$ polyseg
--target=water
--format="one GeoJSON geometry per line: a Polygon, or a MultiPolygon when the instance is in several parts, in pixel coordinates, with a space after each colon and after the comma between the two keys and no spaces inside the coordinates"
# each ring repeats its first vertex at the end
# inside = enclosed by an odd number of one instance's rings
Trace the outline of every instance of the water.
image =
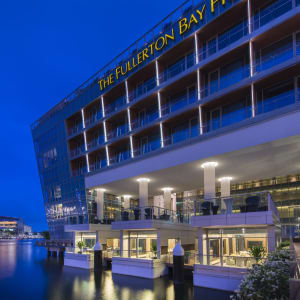
{"type": "Polygon", "coordinates": [[[35,246],[35,241],[0,241],[0,300],[58,300],[62,299],[83,300],[114,300],[118,299],[125,300],[144,300],[159,299],[163,300],[216,299],[225,300],[229,299],[229,295],[226,293],[206,289],[194,288],[191,280],[187,280],[183,286],[175,287],[171,279],[166,277],[153,280],[149,280],[132,277],[117,275],[112,275],[111,271],[105,271],[101,273],[96,273],[85,270],[77,269],[63,266],[62,262],[57,258],[47,257],[46,249],[35,246]]]}

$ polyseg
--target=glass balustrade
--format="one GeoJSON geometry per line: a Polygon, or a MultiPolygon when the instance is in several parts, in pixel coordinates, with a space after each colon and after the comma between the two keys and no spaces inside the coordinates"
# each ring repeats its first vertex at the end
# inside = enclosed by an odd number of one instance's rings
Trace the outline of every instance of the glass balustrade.
{"type": "Polygon", "coordinates": [[[100,136],[96,138],[95,138],[92,140],[87,144],[87,147],[90,151],[90,149],[95,148],[103,144],[105,140],[104,141],[104,136],[100,136]]]}
{"type": "Polygon", "coordinates": [[[156,78],[155,76],[138,85],[133,91],[129,93],[129,101],[131,101],[147,93],[153,89],[157,86],[156,78]]]}
{"type": "Polygon", "coordinates": [[[73,157],[77,156],[85,152],[85,148],[84,145],[82,145],[76,148],[71,150],[70,151],[70,156],[73,157]]]}

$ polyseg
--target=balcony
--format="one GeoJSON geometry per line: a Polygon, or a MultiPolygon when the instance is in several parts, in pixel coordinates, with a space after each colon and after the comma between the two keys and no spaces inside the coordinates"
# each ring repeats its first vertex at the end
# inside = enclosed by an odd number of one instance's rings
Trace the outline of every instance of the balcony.
{"type": "Polygon", "coordinates": [[[74,149],[70,150],[70,157],[72,158],[80,155],[85,153],[85,149],[84,145],[80,145],[82,146],[77,147],[74,149]]]}
{"type": "Polygon", "coordinates": [[[196,90],[195,88],[191,89],[192,88],[188,89],[188,92],[185,91],[175,96],[170,98],[166,105],[162,105],[161,111],[163,116],[169,114],[182,108],[188,105],[189,104],[197,102],[197,97],[196,90]]]}
{"type": "Polygon", "coordinates": [[[85,175],[87,172],[87,167],[85,166],[77,169],[73,170],[72,171],[72,176],[76,176],[85,175]]]}
{"type": "Polygon", "coordinates": [[[91,114],[91,116],[85,120],[85,126],[88,127],[96,123],[103,118],[103,114],[102,111],[99,111],[93,114],[91,114]]]}
{"type": "Polygon", "coordinates": [[[133,91],[129,93],[129,100],[130,102],[139,97],[149,92],[157,86],[156,77],[153,77],[149,79],[138,85],[133,91]]]}
{"type": "Polygon", "coordinates": [[[159,118],[159,114],[158,110],[154,110],[151,112],[146,113],[142,116],[139,116],[135,121],[131,123],[131,130],[133,130],[144,126],[150,123],[159,118]]]}
{"type": "Polygon", "coordinates": [[[119,151],[114,155],[110,157],[110,165],[111,165],[125,161],[131,158],[131,152],[128,150],[124,150],[126,151],[119,151]]]}
{"type": "Polygon", "coordinates": [[[100,147],[105,141],[104,136],[100,135],[102,136],[97,136],[99,137],[95,138],[89,142],[88,142],[87,146],[88,150],[90,150],[94,148],[100,147]]]}
{"type": "Polygon", "coordinates": [[[124,135],[129,132],[129,128],[128,124],[122,124],[124,125],[120,125],[115,128],[112,129],[107,135],[107,140],[110,140],[114,138],[123,136],[124,135]]]}
{"type": "Polygon", "coordinates": [[[159,80],[160,84],[167,81],[172,78],[190,68],[195,65],[196,61],[194,52],[191,53],[182,58],[172,65],[168,67],[162,72],[159,75],[159,80]]]}
{"type": "Polygon", "coordinates": [[[83,126],[81,122],[80,124],[78,124],[68,129],[68,136],[71,136],[80,132],[83,130],[83,126]]]}
{"type": "Polygon", "coordinates": [[[172,210],[154,206],[148,206],[146,207],[140,208],[124,209],[121,213],[116,219],[115,222],[139,221],[150,220],[156,220],[163,221],[171,223],[189,224],[190,219],[189,218],[189,214],[184,213],[180,213],[172,210]]]}
{"type": "MultiPolygon", "coordinates": [[[[252,22],[253,30],[256,30],[265,25],[284,14],[285,13],[293,9],[293,0],[276,0],[278,1],[274,1],[270,4],[268,4],[259,8],[255,10],[254,16],[252,18],[252,22]]],[[[299,3],[295,4],[299,6],[299,3]]]]}
{"type": "Polygon", "coordinates": [[[151,139],[139,146],[139,148],[134,151],[134,157],[135,157],[146,154],[161,148],[161,142],[160,137],[156,137],[156,138],[151,139]]]}
{"type": "Polygon", "coordinates": [[[110,103],[106,105],[105,110],[105,115],[108,115],[114,112],[118,111],[123,107],[126,105],[126,96],[124,95],[116,99],[110,103]]]}
{"type": "Polygon", "coordinates": [[[279,212],[275,205],[269,192],[262,192],[260,193],[253,193],[232,195],[227,197],[218,197],[210,199],[197,198],[194,202],[194,211],[192,219],[192,225],[201,227],[219,225],[229,226],[246,224],[253,225],[261,224],[262,225],[272,224],[279,221],[279,212]]]}

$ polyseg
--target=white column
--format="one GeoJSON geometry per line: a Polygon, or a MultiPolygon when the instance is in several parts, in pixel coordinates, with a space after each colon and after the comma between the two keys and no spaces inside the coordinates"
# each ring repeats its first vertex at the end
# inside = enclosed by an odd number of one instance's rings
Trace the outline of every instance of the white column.
{"type": "Polygon", "coordinates": [[[221,206],[221,210],[225,211],[226,209],[226,207],[224,199],[225,197],[229,197],[230,195],[230,189],[232,177],[223,177],[219,179],[219,180],[221,184],[221,199],[222,197],[221,206]]]}
{"type": "Polygon", "coordinates": [[[161,255],[161,233],[159,228],[157,231],[157,258],[160,259],[161,255]]]}
{"type": "Polygon", "coordinates": [[[216,192],[215,171],[215,169],[218,164],[217,162],[207,162],[201,165],[201,167],[204,169],[204,199],[206,200],[210,200],[215,198],[216,192]]]}
{"type": "Polygon", "coordinates": [[[147,178],[140,178],[139,180],[138,178],[139,186],[139,206],[141,209],[140,211],[141,215],[141,219],[143,219],[145,218],[144,209],[147,205],[148,207],[148,187],[149,179],[147,178]]]}
{"type": "Polygon", "coordinates": [[[104,216],[104,194],[105,190],[103,189],[96,189],[97,193],[97,195],[95,199],[97,206],[97,217],[99,220],[103,220],[104,216]]]}
{"type": "Polygon", "coordinates": [[[173,189],[174,188],[167,187],[162,189],[164,193],[164,208],[170,210],[172,210],[172,204],[171,193],[173,189]]]}
{"type": "Polygon", "coordinates": [[[268,253],[274,251],[275,251],[276,247],[275,229],[275,226],[268,226],[267,230],[268,240],[268,253]]]}
{"type": "Polygon", "coordinates": [[[252,11],[251,0],[247,0],[247,6],[248,22],[248,30],[249,34],[252,33],[252,11]]]}
{"type": "Polygon", "coordinates": [[[132,196],[128,195],[125,195],[123,196],[124,200],[123,205],[124,209],[129,209],[130,207],[130,197],[132,196]]]}

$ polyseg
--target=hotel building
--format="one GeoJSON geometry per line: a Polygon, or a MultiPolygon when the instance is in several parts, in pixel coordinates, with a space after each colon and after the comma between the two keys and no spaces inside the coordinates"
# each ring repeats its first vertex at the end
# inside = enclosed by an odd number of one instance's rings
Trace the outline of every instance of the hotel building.
{"type": "Polygon", "coordinates": [[[180,238],[185,251],[195,251],[196,255],[188,258],[199,276],[195,281],[200,280],[204,265],[246,267],[253,263],[246,253],[252,245],[260,244],[270,251],[275,248],[281,231],[284,238],[298,233],[300,220],[300,0],[221,0],[207,1],[188,0],[33,124],[32,132],[51,239],[73,239],[75,248],[79,240],[83,240],[87,248],[92,248],[96,240],[113,253],[113,273],[131,272],[129,258],[148,258],[150,266],[145,272],[145,277],[151,278],[163,275],[166,269],[161,258],[174,248],[176,238],[180,238]]]}

